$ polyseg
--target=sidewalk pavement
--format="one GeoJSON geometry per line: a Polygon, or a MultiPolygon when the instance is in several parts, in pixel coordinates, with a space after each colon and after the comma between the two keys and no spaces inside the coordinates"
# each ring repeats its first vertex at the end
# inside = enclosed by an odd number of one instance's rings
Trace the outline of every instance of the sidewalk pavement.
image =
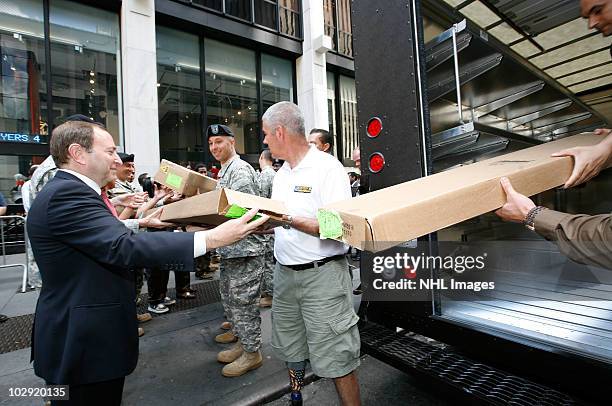
{"type": "MultiPolygon", "coordinates": [[[[195,405],[243,405],[264,404],[281,405],[289,403],[287,397],[276,400],[288,391],[288,379],[285,364],[275,357],[270,345],[271,335],[271,309],[262,309],[262,351],[264,358],[263,366],[238,378],[226,378],[221,375],[222,364],[216,361],[217,353],[230,345],[214,343],[214,336],[221,332],[219,326],[224,321],[221,303],[215,303],[182,311],[173,311],[156,317],[143,325],[147,333],[140,340],[140,358],[136,370],[126,378],[123,401],[124,406],[138,405],[157,406],[172,404],[195,405]]],[[[363,404],[413,405],[445,405],[451,402],[439,399],[424,389],[410,376],[368,356],[363,356],[359,373],[363,404]]],[[[8,398],[9,387],[40,387],[45,383],[35,375],[29,361],[30,347],[0,355],[0,405],[44,405],[41,398],[8,398]]],[[[0,313],[13,317],[33,313],[39,292],[16,293],[21,279],[19,268],[0,270],[0,313]]],[[[304,388],[305,405],[339,405],[332,381],[322,378],[304,388]]],[[[354,272],[354,287],[359,284],[358,272],[354,272]]],[[[312,381],[315,377],[308,370],[307,381],[312,381]]],[[[355,295],[355,307],[359,307],[359,297],[355,295]]],[[[210,282],[193,280],[193,284],[210,282]]]]}

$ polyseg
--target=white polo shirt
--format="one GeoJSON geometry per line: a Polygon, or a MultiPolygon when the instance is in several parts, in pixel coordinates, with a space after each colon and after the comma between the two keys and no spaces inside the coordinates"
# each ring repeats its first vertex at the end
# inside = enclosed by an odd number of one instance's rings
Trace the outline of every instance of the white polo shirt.
{"type": "MultiPolygon", "coordinates": [[[[340,162],[330,154],[322,152],[312,146],[302,160],[295,168],[291,168],[287,162],[281,167],[274,178],[271,199],[284,202],[289,212],[293,216],[315,218],[319,208],[337,201],[352,198],[349,178],[340,162]]],[[[293,265],[306,263],[332,256],[346,253],[348,246],[338,241],[322,239],[302,232],[293,228],[287,229],[278,226],[275,230],[275,242],[274,251],[276,259],[283,265],[293,265]]]]}

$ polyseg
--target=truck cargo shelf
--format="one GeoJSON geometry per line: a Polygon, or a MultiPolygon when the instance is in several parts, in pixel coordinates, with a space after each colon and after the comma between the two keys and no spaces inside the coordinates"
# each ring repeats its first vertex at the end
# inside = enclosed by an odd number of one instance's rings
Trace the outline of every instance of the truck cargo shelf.
{"type": "Polygon", "coordinates": [[[557,348],[606,362],[612,362],[612,284],[608,277],[598,278],[595,272],[595,279],[602,279],[598,282],[552,278],[548,275],[537,276],[514,272],[504,272],[496,278],[495,290],[488,293],[476,293],[468,300],[442,299],[442,315],[444,319],[483,325],[489,328],[530,338],[557,348]]]}

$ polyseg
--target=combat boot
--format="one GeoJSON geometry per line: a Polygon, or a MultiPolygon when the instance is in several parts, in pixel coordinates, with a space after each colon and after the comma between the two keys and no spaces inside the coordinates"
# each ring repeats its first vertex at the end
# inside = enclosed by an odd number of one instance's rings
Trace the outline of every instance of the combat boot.
{"type": "Polygon", "coordinates": [[[230,349],[219,352],[217,358],[219,362],[228,364],[233,362],[241,356],[243,352],[243,349],[239,339],[230,349]]]}
{"type": "Polygon", "coordinates": [[[227,332],[220,334],[215,337],[215,341],[219,343],[232,343],[236,341],[237,341],[237,337],[230,331],[227,331],[227,332]]]}
{"type": "Polygon", "coordinates": [[[260,351],[250,353],[245,351],[244,350],[242,354],[236,360],[229,364],[223,367],[222,371],[222,375],[226,377],[237,377],[242,375],[249,371],[260,367],[263,363],[263,359],[260,351]]]}

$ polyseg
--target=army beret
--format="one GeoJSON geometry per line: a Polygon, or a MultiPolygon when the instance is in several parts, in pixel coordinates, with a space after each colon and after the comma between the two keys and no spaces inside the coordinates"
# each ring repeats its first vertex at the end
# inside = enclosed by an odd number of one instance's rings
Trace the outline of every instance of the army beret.
{"type": "Polygon", "coordinates": [[[127,154],[122,152],[118,152],[118,155],[123,163],[132,162],[134,162],[134,154],[127,154]]]}
{"type": "Polygon", "coordinates": [[[220,124],[213,124],[208,127],[207,130],[206,134],[207,138],[208,138],[212,136],[225,136],[234,137],[234,135],[232,131],[228,126],[220,124]]]}

